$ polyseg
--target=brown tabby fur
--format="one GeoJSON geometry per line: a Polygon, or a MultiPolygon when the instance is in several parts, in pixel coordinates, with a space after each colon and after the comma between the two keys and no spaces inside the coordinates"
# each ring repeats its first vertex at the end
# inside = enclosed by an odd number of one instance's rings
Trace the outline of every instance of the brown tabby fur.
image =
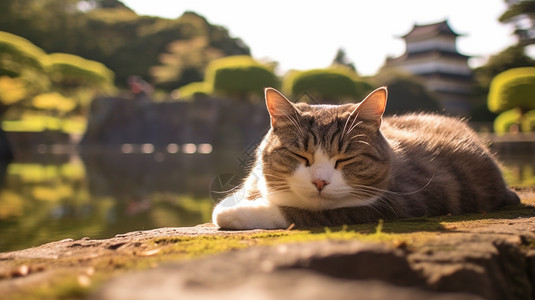
{"type": "MultiPolygon", "coordinates": [[[[382,219],[431,216],[491,211],[505,205],[519,203],[518,195],[507,188],[496,161],[472,130],[462,121],[448,117],[430,114],[413,114],[382,119],[367,118],[351,115],[355,108],[354,104],[335,106],[318,106],[299,103],[294,105],[300,112],[299,116],[288,115],[284,118],[272,118],[273,125],[261,146],[258,159],[262,164],[268,190],[288,189],[288,184],[285,180],[302,162],[291,153],[298,153],[308,157],[321,145],[331,157],[342,154],[351,154],[352,160],[343,162],[337,167],[341,169],[345,179],[354,189],[354,199],[365,199],[375,196],[379,198],[369,205],[322,210],[315,210],[284,206],[279,207],[288,222],[300,226],[329,226],[370,222],[382,219]],[[347,134],[348,119],[353,123],[353,118],[357,118],[357,126],[347,134]]],[[[248,199],[253,200],[260,195],[254,179],[248,191],[248,199]]]]}

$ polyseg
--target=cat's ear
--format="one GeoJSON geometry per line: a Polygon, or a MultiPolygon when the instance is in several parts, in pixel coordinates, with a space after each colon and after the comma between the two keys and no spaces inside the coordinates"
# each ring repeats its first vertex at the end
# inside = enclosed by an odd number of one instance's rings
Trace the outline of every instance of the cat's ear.
{"type": "Polygon", "coordinates": [[[386,107],[388,92],[386,87],[380,87],[369,94],[358,106],[356,110],[358,113],[358,118],[368,120],[377,121],[381,124],[381,119],[386,107]]]}
{"type": "Polygon", "coordinates": [[[299,114],[299,110],[280,92],[273,88],[265,88],[265,95],[266,105],[270,115],[271,119],[271,123],[272,127],[286,121],[292,120],[294,118],[299,114]]]}

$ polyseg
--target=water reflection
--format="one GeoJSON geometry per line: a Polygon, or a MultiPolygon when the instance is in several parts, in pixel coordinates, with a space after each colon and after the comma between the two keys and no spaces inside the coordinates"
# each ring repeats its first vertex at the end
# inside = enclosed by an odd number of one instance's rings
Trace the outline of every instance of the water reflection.
{"type": "Polygon", "coordinates": [[[518,188],[535,188],[535,141],[529,141],[505,142],[496,142],[491,145],[491,150],[495,152],[502,165],[503,174],[508,184],[518,188]]]}
{"type": "MultiPolygon", "coordinates": [[[[217,180],[235,185],[243,174],[243,165],[248,155],[247,151],[213,149],[203,144],[169,145],[160,147],[128,144],[111,148],[85,150],[78,154],[71,148],[41,147],[38,153],[23,156],[8,166],[0,190],[0,251],[20,249],[66,238],[77,239],[86,236],[93,238],[107,238],[119,233],[170,226],[190,226],[209,221],[213,203],[211,196],[216,198],[225,187],[212,187],[217,180]]],[[[500,158],[504,163],[506,177],[509,184],[522,187],[535,187],[535,152],[531,149],[498,149],[500,158]]]]}
{"type": "Polygon", "coordinates": [[[523,189],[528,188],[532,189],[535,188],[535,151],[530,153],[519,154],[509,155],[502,155],[503,169],[504,176],[509,185],[514,187],[523,189]]]}
{"type": "MultiPolygon", "coordinates": [[[[118,233],[169,226],[190,226],[209,221],[213,203],[209,191],[210,182],[219,171],[238,171],[237,163],[222,153],[223,157],[206,150],[207,146],[195,145],[197,151],[183,151],[182,147],[174,154],[166,149],[151,149],[154,151],[133,151],[126,154],[118,149],[100,149],[96,151],[85,151],[80,154],[49,152],[28,156],[9,165],[0,192],[0,251],[19,249],[66,238],[80,238],[86,236],[93,238],[111,237],[118,233]],[[199,151],[205,146],[204,152],[199,151]]],[[[140,150],[148,148],[134,146],[140,150]]]]}

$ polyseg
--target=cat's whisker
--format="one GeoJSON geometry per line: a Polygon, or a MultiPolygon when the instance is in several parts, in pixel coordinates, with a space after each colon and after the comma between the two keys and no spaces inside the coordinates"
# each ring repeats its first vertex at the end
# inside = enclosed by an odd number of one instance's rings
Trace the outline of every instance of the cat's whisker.
{"type": "Polygon", "coordinates": [[[268,185],[269,186],[274,188],[278,186],[285,186],[287,185],[287,181],[283,180],[271,180],[268,185]]]}
{"type": "MultiPolygon", "coordinates": [[[[379,208],[384,207],[389,210],[393,210],[393,208],[387,203],[382,203],[382,198],[378,197],[380,198],[375,199],[373,202],[366,205],[367,208],[371,209],[376,212],[379,216],[384,217],[384,214],[383,211],[379,208]]],[[[362,193],[354,192],[350,194],[355,198],[358,199],[366,200],[365,199],[373,198],[377,195],[373,195],[366,193],[362,193]]]]}
{"type": "Polygon", "coordinates": [[[389,198],[390,197],[379,197],[378,199],[371,204],[371,206],[374,206],[386,208],[392,212],[396,215],[397,215],[397,213],[393,206],[390,204],[391,202],[389,198]]]}
{"type": "Polygon", "coordinates": [[[346,134],[352,133],[350,132],[354,129],[364,121],[360,121],[356,123],[357,124],[352,125],[352,127],[348,130],[346,134]]]}
{"type": "Polygon", "coordinates": [[[413,191],[407,192],[401,192],[391,191],[374,187],[356,184],[352,185],[356,188],[367,189],[380,192],[387,194],[395,195],[400,196],[414,194],[419,192],[423,190],[430,185],[436,173],[436,170],[431,177],[424,186],[413,191]]]}
{"type": "Polygon", "coordinates": [[[295,132],[297,133],[302,137],[306,136],[305,135],[302,129],[299,125],[296,119],[290,116],[284,112],[283,113],[286,117],[293,124],[295,128],[297,128],[299,132],[295,132]]]}
{"type": "Polygon", "coordinates": [[[359,191],[361,192],[352,192],[350,195],[355,198],[362,200],[366,200],[376,198],[377,196],[377,194],[370,193],[363,191],[359,191]]]}
{"type": "Polygon", "coordinates": [[[285,192],[290,191],[290,188],[288,187],[281,187],[277,188],[270,188],[267,192],[267,194],[270,194],[272,192],[285,192]]]}
{"type": "Polygon", "coordinates": [[[265,196],[270,196],[275,194],[280,193],[290,192],[291,191],[288,187],[287,189],[275,189],[271,190],[268,192],[263,195],[265,196]]]}
{"type": "Polygon", "coordinates": [[[360,143],[364,144],[368,146],[371,146],[369,143],[363,140],[358,140],[356,141],[350,141],[350,143],[360,143]]]}
{"type": "Polygon", "coordinates": [[[280,179],[287,180],[287,177],[279,175],[270,174],[268,173],[264,173],[264,176],[267,177],[273,178],[276,179],[280,179]]]}
{"type": "Polygon", "coordinates": [[[240,184],[228,190],[222,191],[211,191],[212,193],[221,194],[229,194],[235,191],[236,190],[238,190],[242,188],[243,186],[243,184],[240,184]]]}
{"type": "Polygon", "coordinates": [[[305,136],[303,131],[301,127],[300,125],[299,127],[299,123],[298,121],[300,116],[297,110],[294,110],[294,116],[295,114],[294,119],[297,127],[301,132],[302,136],[305,136]]]}
{"type": "Polygon", "coordinates": [[[387,190],[374,187],[365,185],[353,184],[350,185],[360,191],[366,191],[375,192],[375,194],[384,193],[391,193],[391,192],[387,190]]]}
{"type": "Polygon", "coordinates": [[[390,212],[392,212],[397,218],[398,216],[398,214],[394,208],[390,205],[387,203],[378,201],[368,206],[370,208],[377,212],[381,217],[385,218],[386,216],[387,211],[390,212]]]}
{"type": "MultiPolygon", "coordinates": [[[[340,137],[340,140],[342,140],[345,136],[347,134],[346,129],[347,131],[347,126],[351,118],[355,112],[354,110],[348,117],[344,125],[344,127],[342,133],[340,137]]],[[[353,122],[354,123],[358,117],[359,113],[360,112],[356,112],[356,114],[355,118],[353,122]]]]}
{"type": "Polygon", "coordinates": [[[369,207],[377,210],[379,208],[385,208],[397,214],[395,210],[390,203],[391,201],[392,200],[388,201],[390,197],[389,195],[383,195],[377,198],[377,194],[372,194],[364,192],[365,193],[359,193],[351,194],[354,196],[359,198],[363,196],[366,198],[376,198],[372,202],[368,204],[369,207]]]}
{"type": "MultiPolygon", "coordinates": [[[[357,126],[361,123],[363,122],[361,121],[357,122],[358,118],[360,112],[356,112],[356,114],[353,120],[351,126],[350,124],[349,130],[346,131],[346,134],[348,134],[357,126]]],[[[356,111],[353,111],[350,116],[351,118],[351,115],[356,111]]]]}
{"type": "Polygon", "coordinates": [[[348,139],[349,143],[351,143],[356,139],[363,137],[367,137],[366,136],[365,134],[360,134],[352,136],[348,139]]]}
{"type": "MultiPolygon", "coordinates": [[[[391,212],[395,214],[394,215],[398,216],[398,214],[394,207],[389,203],[394,202],[397,200],[395,199],[390,199],[393,197],[402,197],[398,195],[394,195],[384,194],[379,197],[376,197],[379,195],[372,193],[361,193],[359,194],[352,194],[356,197],[360,198],[364,196],[364,198],[376,198],[372,202],[368,204],[368,206],[383,215],[385,214],[382,211],[386,210],[391,212]]],[[[399,200],[401,199],[396,199],[399,200]]]]}
{"type": "Polygon", "coordinates": [[[211,191],[211,193],[218,194],[223,194],[221,195],[228,194],[234,190],[235,189],[230,189],[232,190],[222,191],[211,191]]]}
{"type": "Polygon", "coordinates": [[[379,215],[377,216],[384,217],[384,213],[379,209],[377,208],[373,205],[369,205],[366,207],[368,207],[374,211],[379,215]]]}
{"type": "Polygon", "coordinates": [[[376,192],[369,191],[365,190],[356,190],[351,193],[351,196],[352,195],[359,198],[370,199],[374,199],[369,205],[381,206],[389,208],[393,210],[392,206],[390,204],[387,200],[388,200],[390,196],[393,196],[398,197],[397,195],[393,195],[383,194],[381,195],[376,192]]]}
{"type": "Polygon", "coordinates": [[[423,190],[429,186],[434,178],[436,174],[437,170],[435,170],[431,177],[428,181],[423,187],[419,189],[414,191],[401,194],[402,195],[408,195],[412,194],[417,193],[423,190]]]}

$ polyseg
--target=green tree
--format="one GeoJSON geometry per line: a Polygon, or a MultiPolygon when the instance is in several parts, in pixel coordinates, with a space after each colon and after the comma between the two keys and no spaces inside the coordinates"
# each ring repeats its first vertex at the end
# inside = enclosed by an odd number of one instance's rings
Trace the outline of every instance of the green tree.
{"type": "MultiPolygon", "coordinates": [[[[109,0],[2,0],[0,4],[0,29],[27,38],[47,52],[58,52],[69,53],[101,62],[114,71],[116,83],[126,87],[127,78],[135,74],[150,81],[151,75],[150,68],[156,66],[165,66],[160,60],[160,55],[167,56],[174,53],[167,51],[176,41],[186,41],[202,37],[207,41],[207,48],[219,51],[223,56],[249,54],[249,49],[240,39],[231,37],[225,28],[208,23],[206,19],[192,12],[187,12],[177,19],[168,19],[138,15],[119,1],[109,0]]],[[[171,72],[176,79],[175,84],[183,85],[190,82],[201,80],[207,64],[200,64],[186,68],[182,62],[178,71],[171,72]]],[[[165,82],[161,87],[166,89],[177,88],[174,84],[165,82]]],[[[160,77],[154,80],[159,83],[160,77]]]]}
{"type": "Polygon", "coordinates": [[[514,33],[518,38],[519,45],[524,46],[535,43],[535,1],[531,0],[525,0],[521,1],[507,1],[509,6],[507,10],[500,16],[499,21],[503,23],[507,23],[515,25],[515,31],[514,33]]]}
{"type": "Polygon", "coordinates": [[[0,30],[7,31],[25,38],[29,39],[39,47],[44,49],[48,52],[53,52],[58,51],[62,47],[63,51],[70,52],[64,48],[74,47],[72,46],[83,37],[77,36],[75,29],[85,20],[79,16],[83,15],[77,8],[78,0],[67,0],[63,1],[55,0],[3,0],[4,9],[0,16],[0,30]]]}
{"type": "Polygon", "coordinates": [[[203,36],[187,40],[179,40],[172,42],[168,45],[168,53],[160,54],[160,61],[162,65],[153,67],[149,70],[154,79],[154,83],[161,87],[170,89],[195,81],[201,81],[204,77],[204,72],[210,61],[222,57],[223,53],[219,50],[210,46],[206,37],[203,36]]]}
{"type": "Polygon", "coordinates": [[[336,67],[340,66],[341,67],[345,67],[357,74],[356,68],[353,62],[348,58],[346,53],[344,49],[340,48],[341,49],[338,49],[334,59],[332,63],[331,62],[331,66],[336,67]]]}
{"type": "Polygon", "coordinates": [[[220,26],[211,25],[205,18],[193,12],[185,12],[181,17],[176,20],[171,32],[173,39],[165,45],[165,49],[157,56],[159,64],[150,68],[149,72],[157,87],[169,90],[179,87],[192,82],[202,81],[205,75],[208,64],[214,60],[226,56],[249,55],[249,49],[238,39],[231,37],[226,29],[220,26]],[[176,28],[180,33],[179,37],[176,34],[176,28]]]}

